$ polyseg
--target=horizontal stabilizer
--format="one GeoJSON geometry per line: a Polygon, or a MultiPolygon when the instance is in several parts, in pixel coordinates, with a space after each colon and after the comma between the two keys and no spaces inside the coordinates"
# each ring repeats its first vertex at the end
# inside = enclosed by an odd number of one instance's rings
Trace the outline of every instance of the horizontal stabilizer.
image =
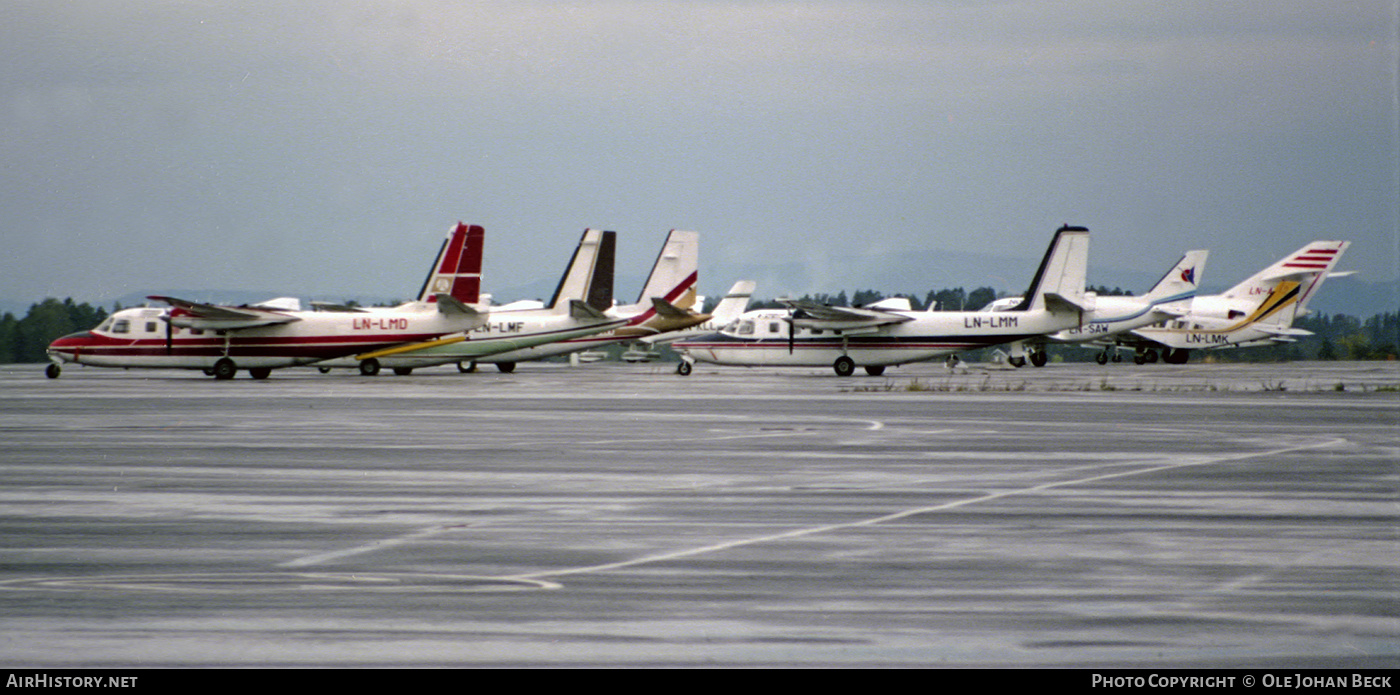
{"type": "Polygon", "coordinates": [[[608,316],[582,300],[574,298],[569,300],[569,306],[570,314],[574,319],[581,320],[608,320],[608,316]]]}
{"type": "Polygon", "coordinates": [[[472,317],[478,317],[482,315],[480,312],[456,298],[447,294],[440,293],[435,295],[437,307],[440,313],[447,316],[472,317]]]}
{"type": "Polygon", "coordinates": [[[691,312],[676,306],[658,297],[651,297],[652,303],[658,315],[668,318],[682,319],[692,316],[691,312]]]}

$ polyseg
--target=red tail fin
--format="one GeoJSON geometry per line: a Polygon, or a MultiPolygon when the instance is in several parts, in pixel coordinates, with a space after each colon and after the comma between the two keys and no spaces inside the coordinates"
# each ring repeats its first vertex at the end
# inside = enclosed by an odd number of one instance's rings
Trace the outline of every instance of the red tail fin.
{"type": "Polygon", "coordinates": [[[432,302],[436,294],[447,294],[466,304],[477,304],[480,299],[480,293],[484,228],[476,225],[468,225],[459,222],[444,242],[420,292],[419,300],[432,302]]]}

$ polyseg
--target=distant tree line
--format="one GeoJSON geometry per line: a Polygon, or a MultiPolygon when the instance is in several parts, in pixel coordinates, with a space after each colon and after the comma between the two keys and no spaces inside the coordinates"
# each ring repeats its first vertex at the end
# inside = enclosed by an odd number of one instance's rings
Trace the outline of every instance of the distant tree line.
{"type": "Polygon", "coordinates": [[[0,316],[0,363],[33,362],[47,362],[46,348],[56,338],[95,327],[108,316],[108,312],[85,303],[75,304],[71,298],[63,300],[49,298],[31,306],[24,318],[20,319],[9,311],[0,316]]]}
{"type": "MultiPolygon", "coordinates": [[[[1342,314],[1316,314],[1295,319],[1294,327],[1311,331],[1314,335],[1299,338],[1295,343],[1230,350],[1209,351],[1211,358],[1221,361],[1355,360],[1393,360],[1400,356],[1400,312],[1387,312],[1362,319],[1342,314]]],[[[31,306],[22,319],[9,312],[0,315],[0,363],[47,362],[46,348],[55,338],[96,327],[110,314],[102,309],[68,299],[49,298],[31,306]]],[[[869,304],[893,296],[905,296],[916,309],[924,310],[932,303],[937,311],[978,310],[998,297],[990,286],[966,292],[962,287],[925,292],[920,300],[917,294],[886,295],[872,290],[858,290],[852,293],[804,295],[801,299],[837,306],[856,306],[869,304]]],[[[1093,358],[1095,350],[1070,346],[1057,349],[1061,360],[1086,361],[1093,358]]],[[[779,302],[753,300],[750,308],[781,308],[779,302]]],[[[1101,295],[1128,294],[1115,288],[1090,287],[1101,295]]],[[[716,300],[711,298],[705,308],[712,309],[716,300]]]]}

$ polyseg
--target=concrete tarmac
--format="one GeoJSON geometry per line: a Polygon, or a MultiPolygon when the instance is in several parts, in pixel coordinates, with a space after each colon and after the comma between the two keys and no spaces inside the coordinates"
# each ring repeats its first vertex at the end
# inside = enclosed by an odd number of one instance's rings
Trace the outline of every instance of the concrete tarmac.
{"type": "Polygon", "coordinates": [[[1392,362],[1247,365],[1053,365],[1013,370],[976,365],[959,374],[932,363],[842,379],[826,371],[698,367],[689,378],[673,374],[673,365],[521,365],[513,375],[439,368],[401,378],[283,369],[267,380],[216,381],[198,373],[67,368],[59,380],[44,379],[41,365],[0,366],[0,662],[8,667],[793,666],[834,667],[943,666],[1369,668],[1400,667],[1400,368],[1392,362]]]}

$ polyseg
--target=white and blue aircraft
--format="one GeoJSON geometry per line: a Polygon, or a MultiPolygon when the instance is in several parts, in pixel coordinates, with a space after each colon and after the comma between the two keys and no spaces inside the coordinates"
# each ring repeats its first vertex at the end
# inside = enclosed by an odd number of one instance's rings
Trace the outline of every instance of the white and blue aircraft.
{"type": "MultiPolygon", "coordinates": [[[[1106,363],[1118,342],[1118,337],[1132,330],[1149,326],[1187,314],[1198,289],[1208,254],[1206,250],[1193,250],[1188,252],[1143,296],[1101,296],[1091,292],[1087,294],[1093,310],[1086,312],[1081,325],[1012,345],[1008,362],[1015,367],[1023,367],[1027,360],[1036,367],[1044,366],[1048,361],[1047,344],[1103,345],[1103,350],[1096,358],[1100,364],[1106,363]]],[[[985,309],[994,311],[1004,310],[1020,302],[1020,297],[1000,298],[985,309]]]]}

